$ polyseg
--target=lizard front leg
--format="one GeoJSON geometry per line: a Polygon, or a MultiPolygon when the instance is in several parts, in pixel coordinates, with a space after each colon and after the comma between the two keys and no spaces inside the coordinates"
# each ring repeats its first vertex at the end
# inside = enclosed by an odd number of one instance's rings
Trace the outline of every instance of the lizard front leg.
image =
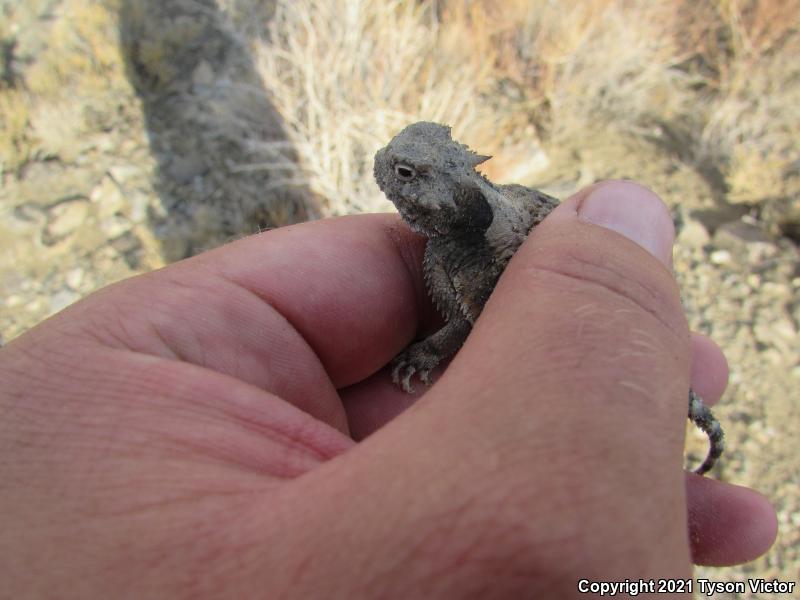
{"type": "Polygon", "coordinates": [[[395,384],[400,386],[408,393],[414,393],[410,381],[413,375],[417,374],[422,382],[426,384],[430,383],[429,373],[443,360],[450,357],[462,346],[472,327],[471,323],[465,317],[458,317],[452,319],[438,331],[419,342],[413,343],[395,357],[392,363],[392,379],[395,384]]]}

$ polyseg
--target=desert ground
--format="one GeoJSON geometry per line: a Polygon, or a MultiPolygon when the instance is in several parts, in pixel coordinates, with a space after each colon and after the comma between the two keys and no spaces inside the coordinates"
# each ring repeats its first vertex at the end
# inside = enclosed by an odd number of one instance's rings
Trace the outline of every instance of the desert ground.
{"type": "MultiPolygon", "coordinates": [[[[730,385],[716,412],[726,431],[729,450],[711,476],[758,489],[771,498],[779,516],[779,537],[770,552],[752,563],[728,568],[697,568],[696,576],[724,582],[756,577],[796,581],[800,575],[800,341],[800,0],[587,0],[583,2],[444,0],[437,1],[251,0],[0,0],[0,345],[102,286],[267,228],[333,215],[393,210],[371,178],[372,155],[405,124],[422,119],[449,123],[457,139],[492,157],[483,171],[496,182],[531,184],[561,198],[599,179],[622,177],[638,180],[655,190],[672,208],[678,233],[674,264],[691,327],[710,336],[724,349],[730,364],[730,385]]],[[[704,438],[688,428],[688,458],[697,460],[704,450],[704,438]]],[[[757,598],[750,593],[716,598],[757,598]]]]}

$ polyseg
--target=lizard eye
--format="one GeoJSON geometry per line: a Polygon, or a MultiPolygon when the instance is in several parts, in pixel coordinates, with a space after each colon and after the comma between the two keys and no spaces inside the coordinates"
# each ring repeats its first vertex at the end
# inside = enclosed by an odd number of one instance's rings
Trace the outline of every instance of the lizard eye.
{"type": "Polygon", "coordinates": [[[416,174],[415,169],[411,166],[404,163],[397,163],[394,168],[395,174],[402,180],[408,181],[412,179],[416,174]]]}

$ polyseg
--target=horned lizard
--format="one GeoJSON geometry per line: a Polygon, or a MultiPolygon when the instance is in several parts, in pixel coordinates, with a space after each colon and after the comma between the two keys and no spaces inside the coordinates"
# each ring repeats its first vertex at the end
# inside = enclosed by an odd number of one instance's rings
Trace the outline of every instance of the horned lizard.
{"type": "MultiPolygon", "coordinates": [[[[559,201],[537,190],[516,184],[496,185],[476,171],[476,167],[490,158],[476,153],[452,139],[450,127],[430,122],[417,122],[404,129],[375,155],[374,175],[378,185],[412,229],[428,238],[423,266],[428,291],[446,321],[443,327],[423,340],[411,344],[395,358],[392,364],[392,378],[405,392],[412,393],[411,378],[416,374],[423,383],[430,384],[429,373],[443,360],[455,354],[464,342],[508,262],[532,229],[558,205],[559,201]]],[[[724,450],[724,436],[719,422],[691,388],[688,393],[688,418],[708,435],[710,446],[707,456],[694,473],[703,474],[711,469],[724,450]]]]}

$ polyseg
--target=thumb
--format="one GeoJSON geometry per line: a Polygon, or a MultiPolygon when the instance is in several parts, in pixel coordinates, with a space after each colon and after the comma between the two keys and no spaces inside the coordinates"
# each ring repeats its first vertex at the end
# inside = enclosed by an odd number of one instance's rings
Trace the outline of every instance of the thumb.
{"type": "MultiPolygon", "coordinates": [[[[689,369],[689,332],[669,268],[674,229],[667,209],[650,190],[628,182],[612,182],[596,186],[563,203],[531,234],[510,263],[465,345],[436,385],[418,403],[354,449],[287,486],[289,508],[309,497],[318,499],[317,510],[304,512],[303,534],[294,527],[291,542],[313,554],[293,581],[293,591],[319,592],[322,581],[328,596],[369,595],[408,597],[517,596],[577,597],[579,579],[617,581],[690,576],[682,454],[689,369]],[[342,539],[353,551],[341,556],[342,539]]],[[[283,523],[294,523],[297,511],[287,508],[283,523]]]]}

